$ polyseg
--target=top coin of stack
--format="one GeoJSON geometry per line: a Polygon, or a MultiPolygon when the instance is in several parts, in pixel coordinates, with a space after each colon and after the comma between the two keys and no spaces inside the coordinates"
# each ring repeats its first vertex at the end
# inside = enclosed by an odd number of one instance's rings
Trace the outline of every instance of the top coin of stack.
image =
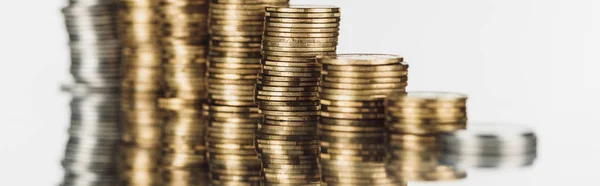
{"type": "Polygon", "coordinates": [[[477,167],[484,168],[499,168],[520,167],[532,165],[537,155],[537,137],[535,133],[531,128],[520,125],[484,123],[480,124],[470,125],[468,130],[460,130],[452,132],[445,132],[440,135],[439,140],[441,153],[440,162],[445,164],[463,168],[477,167]]]}
{"type": "Polygon", "coordinates": [[[94,87],[118,87],[120,80],[120,47],[117,36],[116,26],[117,26],[114,14],[116,11],[116,5],[111,1],[98,2],[94,1],[71,0],[69,5],[62,10],[65,18],[66,26],[69,35],[70,41],[69,45],[71,49],[71,64],[70,71],[76,83],[94,87]]]}
{"type": "Polygon", "coordinates": [[[123,48],[122,52],[123,72],[122,91],[129,93],[159,93],[162,87],[160,83],[162,76],[161,65],[162,61],[161,56],[161,50],[158,44],[159,27],[158,22],[157,4],[156,0],[117,0],[119,11],[119,35],[123,48]]]}
{"type": "Polygon", "coordinates": [[[335,56],[327,56],[316,58],[323,68],[320,93],[321,101],[321,119],[319,125],[320,153],[320,159],[323,182],[328,185],[400,185],[405,184],[393,174],[389,174],[385,168],[385,164],[387,157],[385,139],[385,110],[383,106],[384,99],[390,92],[397,91],[404,92],[407,85],[408,65],[401,56],[377,54],[339,54],[335,56]]]}
{"type": "Polygon", "coordinates": [[[388,151],[391,157],[388,167],[392,170],[399,176],[408,181],[436,181],[460,179],[466,177],[466,173],[462,171],[456,170],[452,167],[439,165],[437,150],[436,136],[443,131],[451,131],[465,128],[467,119],[466,106],[467,95],[455,93],[433,92],[394,92],[388,96],[386,103],[386,125],[388,129],[389,140],[389,146],[388,151]]]}
{"type": "Polygon", "coordinates": [[[209,114],[209,129],[207,140],[209,148],[211,183],[215,185],[260,185],[260,164],[254,146],[254,135],[259,121],[262,117],[259,113],[253,100],[253,92],[256,81],[256,74],[260,72],[261,45],[265,8],[269,6],[287,6],[289,0],[212,0],[210,7],[209,29],[211,36],[208,70],[209,114]]]}
{"type": "Polygon", "coordinates": [[[266,7],[265,27],[262,46],[263,57],[261,70],[258,76],[255,93],[259,110],[263,115],[263,119],[259,124],[256,134],[256,145],[262,164],[262,182],[266,185],[280,184],[303,185],[320,185],[321,177],[317,160],[318,156],[317,126],[320,106],[319,104],[318,89],[320,81],[320,67],[315,60],[316,56],[335,54],[339,32],[340,11],[339,7],[325,6],[291,6],[287,7],[266,7]]]}

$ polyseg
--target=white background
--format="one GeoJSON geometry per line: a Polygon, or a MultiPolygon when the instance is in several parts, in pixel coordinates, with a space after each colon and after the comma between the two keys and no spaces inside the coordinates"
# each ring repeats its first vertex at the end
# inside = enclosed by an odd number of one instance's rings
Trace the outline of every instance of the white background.
{"type": "MultiPolygon", "coordinates": [[[[597,176],[600,163],[599,127],[600,93],[600,2],[594,0],[330,0],[292,0],[296,4],[329,4],[342,6],[343,16],[339,52],[365,52],[400,54],[411,64],[409,90],[434,90],[463,92],[469,94],[469,116],[474,121],[498,121],[531,125],[537,129],[540,137],[540,159],[533,168],[500,174],[491,172],[471,172],[469,180],[439,184],[451,185],[598,185],[597,176]]],[[[67,40],[60,9],[66,3],[60,0],[20,0],[4,2],[0,9],[0,51],[2,63],[0,70],[0,123],[0,174],[4,185],[55,185],[60,182],[62,173],[59,162],[63,155],[68,123],[68,96],[59,93],[59,84],[69,82],[67,40]]]]}

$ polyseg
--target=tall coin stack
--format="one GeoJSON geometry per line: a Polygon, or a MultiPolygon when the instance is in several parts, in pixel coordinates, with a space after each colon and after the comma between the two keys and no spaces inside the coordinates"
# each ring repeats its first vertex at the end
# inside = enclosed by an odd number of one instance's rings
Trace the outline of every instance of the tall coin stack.
{"type": "Polygon", "coordinates": [[[206,120],[203,114],[203,110],[198,107],[199,103],[195,100],[189,100],[178,98],[163,98],[159,100],[159,104],[167,113],[167,119],[163,131],[163,154],[161,160],[161,165],[162,185],[184,186],[187,185],[208,185],[208,170],[206,154],[207,149],[205,144],[206,120]]]}
{"type": "Polygon", "coordinates": [[[120,150],[122,155],[120,159],[122,168],[121,173],[124,185],[155,185],[160,181],[156,174],[158,170],[158,162],[161,156],[161,147],[163,116],[156,100],[161,97],[162,61],[160,48],[158,44],[158,23],[157,4],[156,0],[117,0],[119,10],[118,14],[119,20],[119,35],[122,45],[123,80],[121,85],[122,111],[122,133],[123,143],[120,150]]]}
{"type": "Polygon", "coordinates": [[[206,96],[206,77],[205,79],[208,45],[208,35],[207,24],[209,4],[207,0],[159,0],[158,6],[160,29],[160,42],[163,53],[163,73],[164,98],[159,101],[162,108],[168,112],[163,132],[163,156],[161,160],[161,172],[163,185],[205,185],[208,180],[208,166],[206,158],[206,149],[204,136],[206,125],[206,121],[202,114],[201,103],[205,102],[206,96]]]}
{"type": "Polygon", "coordinates": [[[391,159],[388,164],[388,168],[407,181],[437,181],[461,179],[466,177],[466,172],[455,169],[449,166],[440,165],[438,159],[438,155],[437,137],[441,132],[457,130],[466,128],[467,117],[466,106],[467,95],[455,93],[433,92],[395,92],[390,94],[386,102],[386,125],[388,129],[389,140],[389,146],[388,151],[391,159]]]}
{"type": "Polygon", "coordinates": [[[69,137],[65,152],[64,158],[61,162],[65,172],[62,186],[79,185],[116,185],[118,180],[117,165],[117,148],[119,140],[119,93],[120,71],[120,47],[117,35],[115,14],[117,5],[111,1],[99,1],[69,0],[70,4],[62,10],[65,18],[66,27],[69,34],[71,51],[71,66],[70,71],[75,84],[65,87],[65,91],[70,93],[73,97],[70,104],[71,110],[71,124],[68,131],[69,137]]]}
{"type": "Polygon", "coordinates": [[[68,131],[70,136],[69,140],[66,147],[65,154],[62,164],[65,170],[65,174],[62,186],[89,185],[117,185],[118,181],[117,162],[118,153],[117,149],[119,142],[119,132],[118,128],[119,118],[119,95],[117,89],[98,89],[92,88],[82,85],[77,85],[69,88],[69,92],[74,96],[70,104],[71,110],[71,125],[68,131]]]}
{"type": "Polygon", "coordinates": [[[263,59],[261,69],[257,79],[255,90],[255,101],[263,118],[259,123],[256,133],[256,147],[262,166],[262,185],[320,185],[321,177],[318,161],[319,149],[317,137],[317,127],[320,107],[318,91],[320,82],[320,66],[316,63],[315,56],[335,55],[339,33],[340,11],[339,7],[321,6],[292,6],[283,8],[273,7],[266,8],[265,27],[262,46],[263,59]]]}
{"type": "Polygon", "coordinates": [[[264,22],[265,6],[287,6],[289,0],[257,0],[251,1],[229,0],[212,0],[210,7],[209,29],[211,36],[208,71],[209,109],[209,135],[207,139],[210,150],[209,154],[210,162],[211,182],[215,185],[260,185],[260,165],[254,145],[254,133],[258,123],[261,118],[254,102],[253,92],[256,81],[256,74],[260,73],[261,43],[264,22]]]}
{"type": "Polygon", "coordinates": [[[116,5],[111,1],[104,1],[100,2],[96,1],[71,0],[69,5],[62,10],[65,18],[66,26],[70,38],[71,60],[71,64],[70,71],[76,83],[81,84],[85,84],[94,87],[118,87],[120,80],[120,47],[116,27],[117,26],[114,14],[116,11],[116,5]]]}
{"type": "Polygon", "coordinates": [[[408,64],[403,62],[402,56],[378,54],[339,54],[341,55],[320,57],[316,59],[323,67],[320,93],[321,105],[321,116],[319,125],[320,155],[321,172],[323,181],[326,185],[401,185],[405,184],[402,180],[386,170],[387,153],[386,136],[384,98],[393,91],[404,92],[407,85],[408,69],[408,64]]]}

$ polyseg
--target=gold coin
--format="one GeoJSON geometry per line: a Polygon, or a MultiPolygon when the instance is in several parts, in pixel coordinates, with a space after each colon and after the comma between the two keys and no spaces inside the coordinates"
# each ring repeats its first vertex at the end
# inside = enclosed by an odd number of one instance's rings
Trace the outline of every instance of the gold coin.
{"type": "Polygon", "coordinates": [[[320,115],[323,117],[333,118],[348,119],[380,119],[385,118],[385,114],[381,113],[340,113],[324,111],[321,111],[320,115]]]}
{"type": "Polygon", "coordinates": [[[403,89],[408,85],[405,83],[392,83],[372,84],[358,84],[340,83],[322,82],[322,87],[325,87],[339,89],[356,89],[360,90],[369,89],[403,89]]]}
{"type": "Polygon", "coordinates": [[[262,27],[264,23],[264,20],[258,21],[246,21],[242,20],[224,19],[209,19],[208,22],[209,25],[229,25],[248,26],[258,26],[262,27]]]}
{"type": "Polygon", "coordinates": [[[332,112],[349,113],[385,113],[385,108],[383,107],[345,107],[333,106],[323,105],[322,107],[322,111],[332,112]]]}
{"type": "Polygon", "coordinates": [[[227,36],[213,35],[209,38],[212,40],[220,41],[237,42],[260,42],[262,41],[262,37],[260,36],[227,36]]]}
{"type": "Polygon", "coordinates": [[[462,94],[458,93],[444,92],[409,92],[407,93],[392,93],[390,96],[390,102],[399,101],[410,103],[415,103],[436,102],[459,103],[465,103],[468,97],[469,96],[462,94]]]}
{"type": "Polygon", "coordinates": [[[333,55],[336,53],[334,52],[287,52],[267,51],[263,51],[262,53],[267,56],[266,59],[270,59],[269,56],[291,57],[300,57],[313,58],[317,58],[314,56],[322,56],[329,55],[333,55]]]}
{"type": "Polygon", "coordinates": [[[263,46],[268,47],[279,47],[298,48],[309,48],[313,47],[317,48],[336,47],[337,47],[337,42],[329,43],[301,43],[281,42],[267,42],[263,41],[263,46]]]}
{"type": "Polygon", "coordinates": [[[384,106],[384,98],[367,101],[362,101],[352,100],[346,101],[342,100],[328,99],[322,97],[320,101],[320,103],[324,105],[339,106],[359,107],[380,107],[384,106]]]}
{"type": "Polygon", "coordinates": [[[313,43],[335,43],[339,42],[337,37],[319,38],[296,38],[284,37],[280,37],[264,36],[263,41],[263,42],[274,43],[299,43],[297,44],[306,43],[306,44],[313,43]]]}
{"type": "Polygon", "coordinates": [[[344,89],[334,89],[330,88],[322,87],[320,93],[336,95],[343,95],[350,96],[354,95],[358,96],[371,95],[377,95],[386,96],[390,93],[394,91],[400,91],[405,90],[401,88],[399,89],[361,89],[354,90],[344,89]]]}
{"type": "Polygon", "coordinates": [[[317,111],[321,108],[318,106],[269,106],[262,104],[258,104],[258,108],[262,110],[282,111],[317,111]]]}
{"type": "Polygon", "coordinates": [[[279,106],[292,107],[311,106],[319,106],[319,101],[311,101],[307,102],[263,102],[257,105],[262,106],[279,106]]]}
{"type": "Polygon", "coordinates": [[[279,135],[267,134],[259,132],[257,132],[256,135],[256,139],[267,140],[271,140],[290,141],[312,141],[317,140],[317,136],[316,135],[300,136],[283,136],[279,135]]]}
{"type": "Polygon", "coordinates": [[[235,63],[250,64],[254,64],[258,63],[261,59],[262,58],[247,58],[229,57],[221,57],[211,56],[208,58],[210,62],[230,63],[235,63]]]}
{"type": "Polygon", "coordinates": [[[210,2],[214,4],[225,4],[248,5],[254,5],[267,6],[267,4],[274,4],[272,3],[279,4],[287,3],[290,1],[288,0],[211,0],[210,2]]]}
{"type": "Polygon", "coordinates": [[[337,18],[341,16],[341,13],[337,12],[316,13],[289,13],[271,12],[267,11],[265,14],[266,17],[288,18],[337,18]]]}
{"type": "Polygon", "coordinates": [[[257,90],[256,93],[256,95],[273,96],[290,97],[303,96],[301,97],[308,96],[318,96],[318,92],[283,92],[265,91],[257,90]]]}
{"type": "Polygon", "coordinates": [[[208,65],[209,68],[213,68],[230,69],[260,69],[262,65],[258,64],[249,64],[231,63],[226,63],[210,62],[208,65]]]}
{"type": "Polygon", "coordinates": [[[323,64],[323,68],[326,70],[331,71],[345,71],[364,72],[370,72],[391,71],[404,71],[408,70],[408,64],[404,62],[398,62],[397,64],[381,65],[333,65],[323,64]]]}
{"type": "Polygon", "coordinates": [[[282,32],[269,31],[264,33],[265,36],[281,37],[298,38],[335,38],[339,36],[339,33],[335,32],[331,33],[308,33],[304,32],[300,33],[282,32]]]}
{"type": "Polygon", "coordinates": [[[261,71],[258,69],[225,69],[209,68],[208,72],[210,73],[223,74],[231,73],[243,75],[254,75],[256,78],[256,74],[257,74],[261,71]]]}
{"type": "Polygon", "coordinates": [[[408,80],[408,76],[401,77],[387,78],[352,78],[336,77],[324,76],[323,79],[324,82],[340,83],[361,84],[369,84],[376,83],[374,84],[381,83],[406,83],[408,80]]]}
{"type": "Polygon", "coordinates": [[[256,90],[272,91],[287,92],[313,92],[318,91],[318,87],[316,86],[296,87],[292,86],[294,84],[293,83],[288,86],[271,86],[259,84],[256,85],[256,90]]]}
{"type": "MultiPolygon", "coordinates": [[[[303,82],[316,82],[320,81],[320,78],[318,77],[289,77],[271,76],[262,75],[257,77],[257,79],[265,81],[280,81],[287,82],[291,81],[294,82],[298,81],[303,82]]],[[[290,69],[286,69],[284,70],[288,70],[290,69]]]]}
{"type": "Polygon", "coordinates": [[[298,67],[302,68],[313,67],[313,68],[317,67],[321,68],[320,67],[318,64],[310,62],[282,62],[278,61],[262,60],[261,63],[261,65],[269,66],[288,67],[298,67]]]}
{"type": "Polygon", "coordinates": [[[316,48],[318,47],[310,48],[297,48],[279,47],[267,46],[263,46],[263,50],[270,51],[289,52],[334,52],[336,51],[336,47],[324,47],[316,48]]]}
{"type": "Polygon", "coordinates": [[[273,96],[269,96],[257,95],[256,98],[257,100],[270,101],[313,101],[318,100],[318,97],[314,96],[300,97],[287,97],[273,96]]]}
{"type": "Polygon", "coordinates": [[[371,127],[376,126],[374,127],[379,127],[383,126],[385,121],[383,119],[365,120],[355,120],[345,119],[325,118],[321,118],[321,125],[325,125],[344,126],[359,126],[371,127]]]}
{"type": "Polygon", "coordinates": [[[401,71],[393,72],[395,71],[389,72],[380,72],[374,73],[370,72],[370,73],[365,72],[361,72],[341,71],[322,71],[323,76],[324,75],[336,77],[358,78],[389,78],[400,77],[404,77],[408,75],[408,71],[401,71]]]}
{"type": "Polygon", "coordinates": [[[322,13],[339,12],[341,8],[334,6],[313,5],[289,5],[291,6],[283,7],[268,7],[267,6],[266,11],[271,12],[275,12],[294,13],[322,13]]]}
{"type": "Polygon", "coordinates": [[[344,126],[326,125],[319,125],[319,129],[322,130],[338,131],[343,132],[385,132],[386,128],[381,126],[369,127],[364,127],[348,126],[344,126]]]}
{"type": "Polygon", "coordinates": [[[402,56],[383,54],[340,54],[333,56],[327,56],[321,57],[317,59],[320,63],[324,64],[333,65],[382,65],[393,64],[403,62],[403,58],[402,56]]]}
{"type": "Polygon", "coordinates": [[[273,71],[290,72],[320,72],[321,68],[319,67],[284,67],[276,66],[262,65],[262,69],[265,70],[273,71]]]}
{"type": "Polygon", "coordinates": [[[300,111],[296,112],[288,111],[281,111],[265,110],[261,110],[258,112],[266,115],[277,116],[314,116],[319,115],[319,111],[300,111]]]}
{"type": "Polygon", "coordinates": [[[273,56],[265,55],[264,58],[264,60],[280,62],[295,63],[301,63],[314,65],[319,66],[321,66],[317,63],[316,63],[315,59],[310,57],[293,57],[277,56],[273,56]]]}
{"type": "Polygon", "coordinates": [[[210,56],[221,57],[228,57],[247,58],[255,58],[263,56],[258,52],[237,52],[219,51],[211,50],[209,53],[210,56]]]}
{"type": "Polygon", "coordinates": [[[264,31],[265,30],[268,32],[280,32],[299,33],[338,33],[340,29],[336,27],[334,28],[295,28],[275,27],[265,27],[264,31]]]}
{"type": "Polygon", "coordinates": [[[264,115],[264,118],[270,120],[290,121],[316,121],[320,118],[317,116],[276,116],[264,115]]]}
{"type": "Polygon", "coordinates": [[[340,26],[340,24],[338,23],[288,23],[270,22],[266,22],[266,27],[271,27],[290,28],[335,28],[340,26]]]}
{"type": "Polygon", "coordinates": [[[222,41],[212,40],[214,41],[210,41],[210,46],[213,47],[237,47],[244,48],[242,47],[251,48],[260,48],[261,46],[261,44],[257,42],[234,42],[222,41]]]}
{"type": "Polygon", "coordinates": [[[319,82],[285,82],[267,81],[263,81],[259,79],[256,83],[257,83],[257,85],[269,86],[278,87],[317,87],[319,86],[319,82]]]}
{"type": "Polygon", "coordinates": [[[265,21],[268,22],[290,23],[338,23],[340,22],[340,18],[325,18],[327,17],[319,18],[304,19],[288,18],[269,17],[265,17],[265,21]]]}
{"type": "MultiPolygon", "coordinates": [[[[295,72],[277,71],[261,69],[260,72],[261,73],[264,75],[274,76],[291,77],[320,77],[320,73],[319,71],[315,72],[295,72]]],[[[265,85],[270,83],[265,81],[264,81],[263,81],[260,83],[265,85]]],[[[311,84],[306,86],[315,86],[311,84]]],[[[276,83],[274,82],[269,82],[271,83],[276,83]]],[[[318,86],[318,82],[314,82],[317,83],[318,86]]]]}

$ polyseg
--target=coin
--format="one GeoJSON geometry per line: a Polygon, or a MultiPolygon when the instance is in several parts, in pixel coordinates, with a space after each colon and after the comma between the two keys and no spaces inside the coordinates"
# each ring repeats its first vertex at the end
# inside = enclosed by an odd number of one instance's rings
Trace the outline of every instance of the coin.
{"type": "Polygon", "coordinates": [[[289,13],[273,12],[267,11],[265,15],[265,16],[269,17],[286,18],[331,18],[340,17],[342,13],[336,12],[314,13],[289,13]]]}

